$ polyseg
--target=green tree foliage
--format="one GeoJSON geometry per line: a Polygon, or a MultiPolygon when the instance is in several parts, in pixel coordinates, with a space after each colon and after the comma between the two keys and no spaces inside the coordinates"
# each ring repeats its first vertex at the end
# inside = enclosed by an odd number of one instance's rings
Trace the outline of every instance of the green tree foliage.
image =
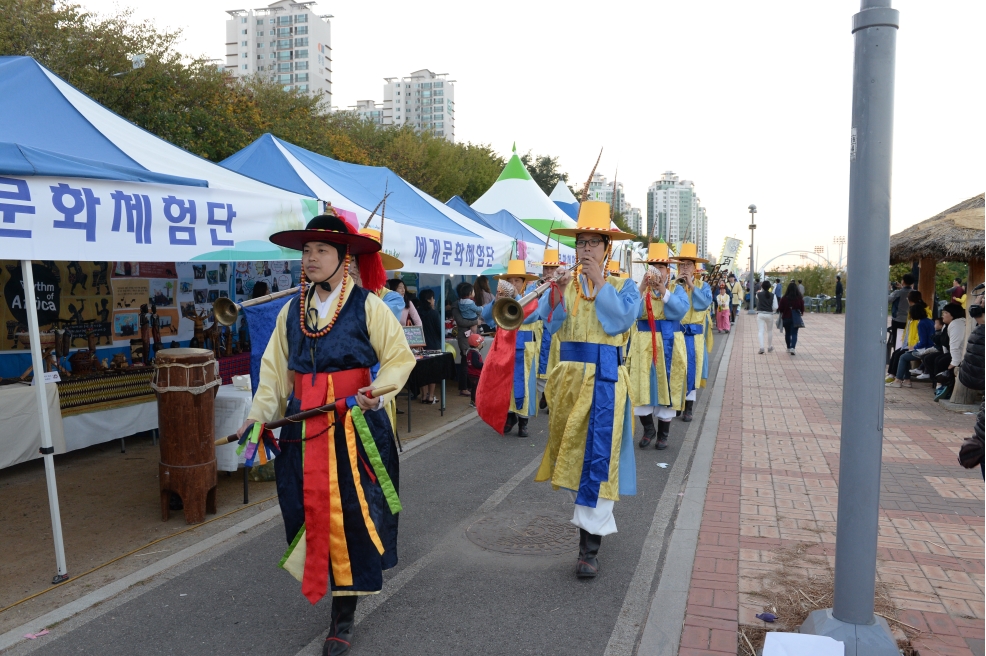
{"type": "Polygon", "coordinates": [[[802,267],[798,267],[789,271],[777,272],[766,272],[767,276],[772,282],[778,278],[782,280],[782,289],[786,290],[788,282],[801,280],[805,288],[805,295],[813,297],[821,295],[834,296],[835,292],[836,275],[841,275],[847,297],[850,293],[846,271],[840,272],[834,267],[811,264],[802,267]]]}
{"type": "MultiPolygon", "coordinates": [[[[96,16],[78,5],[64,4],[51,0],[0,0],[0,55],[29,55],[101,104],[139,126],[176,145],[215,162],[225,159],[267,132],[312,151],[346,162],[388,167],[423,191],[443,201],[457,194],[472,203],[493,184],[506,162],[488,144],[452,143],[428,134],[417,134],[411,127],[384,127],[362,119],[354,112],[330,112],[324,98],[291,92],[262,76],[236,81],[220,65],[206,59],[186,57],[176,49],[181,33],[158,30],[152,23],[134,21],[128,10],[109,17],[96,16]],[[133,54],[145,54],[145,67],[133,69],[131,59],[133,54]]],[[[531,169],[536,181],[551,184],[568,177],[557,172],[557,158],[540,154],[531,169]]]]}
{"type": "Polygon", "coordinates": [[[550,194],[559,181],[563,181],[567,184],[569,176],[559,170],[558,157],[547,155],[533,155],[531,150],[522,156],[521,160],[534,180],[545,194],[550,194]]]}

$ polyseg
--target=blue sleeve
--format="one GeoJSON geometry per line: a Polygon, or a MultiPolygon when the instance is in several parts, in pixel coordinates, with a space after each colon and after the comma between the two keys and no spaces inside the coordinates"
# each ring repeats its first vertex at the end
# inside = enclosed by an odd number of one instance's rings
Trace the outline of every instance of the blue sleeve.
{"type": "Polygon", "coordinates": [[[596,298],[597,315],[606,334],[612,336],[618,335],[629,330],[639,315],[640,302],[639,291],[631,279],[623,283],[621,290],[617,291],[612,285],[607,283],[600,288],[596,298]]]}
{"type": "Polygon", "coordinates": [[[382,299],[387,306],[393,313],[400,322],[400,317],[405,305],[405,300],[401,295],[394,291],[389,291],[382,299]]]}
{"type": "Polygon", "coordinates": [[[481,315],[484,323],[489,325],[493,325],[492,309],[496,299],[494,301],[482,306],[481,311],[481,315]]]}
{"type": "Polygon", "coordinates": [[[710,285],[703,284],[701,288],[697,287],[694,287],[691,295],[691,304],[693,309],[697,311],[702,311],[708,308],[712,302],[712,295],[710,285]]]}
{"type": "MultiPolygon", "coordinates": [[[[551,289],[540,297],[539,303],[538,316],[544,323],[544,329],[550,334],[554,334],[561,326],[567,316],[564,300],[563,298],[554,308],[553,311],[550,305],[552,296],[551,289]],[[549,322],[549,314],[551,318],[549,322]]],[[[572,284],[578,284],[574,280],[572,284]]]]}
{"type": "Polygon", "coordinates": [[[915,347],[917,349],[921,349],[928,348],[934,345],[934,325],[933,321],[926,319],[922,319],[918,325],[919,340],[915,347]]]}
{"type": "Polygon", "coordinates": [[[688,311],[689,307],[689,302],[687,294],[682,286],[676,286],[670,297],[664,304],[664,312],[666,320],[676,321],[680,321],[688,311]]]}

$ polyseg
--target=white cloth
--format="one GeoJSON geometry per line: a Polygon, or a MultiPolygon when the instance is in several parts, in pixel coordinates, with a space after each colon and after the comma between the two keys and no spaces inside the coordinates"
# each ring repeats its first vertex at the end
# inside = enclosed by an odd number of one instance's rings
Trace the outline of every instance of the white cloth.
{"type": "Polygon", "coordinates": [[[320,319],[326,318],[331,308],[334,304],[339,295],[342,285],[340,284],[331,290],[327,298],[324,302],[320,299],[317,288],[313,296],[316,303],[320,319]]]}
{"type": "Polygon", "coordinates": [[[774,319],[774,315],[769,313],[761,312],[756,315],[758,327],[758,333],[759,345],[761,350],[772,346],[772,330],[774,319]],[[767,346],[765,347],[764,338],[765,332],[767,337],[767,346]]]}
{"type": "Polygon", "coordinates": [[[544,392],[546,386],[547,380],[546,378],[537,378],[536,382],[538,397],[540,397],[544,392]]]}
{"type": "Polygon", "coordinates": [[[158,409],[156,399],[144,403],[73,415],[63,418],[67,450],[71,451],[129,436],[140,432],[158,429],[158,409]]]}
{"type": "Polygon", "coordinates": [[[657,406],[647,405],[645,406],[638,406],[634,407],[634,416],[641,416],[652,415],[660,421],[668,421],[672,419],[676,416],[676,409],[666,406],[657,406]]]}
{"type": "Polygon", "coordinates": [[[951,363],[954,368],[961,364],[964,355],[965,347],[965,334],[966,318],[955,318],[948,325],[949,353],[951,357],[951,363]]]}
{"type": "Polygon", "coordinates": [[[689,392],[688,392],[685,398],[686,401],[695,401],[697,397],[697,390],[693,390],[689,392]]]}
{"type": "Polygon", "coordinates": [[[603,536],[618,532],[613,514],[614,500],[599,498],[595,509],[576,504],[572,521],[574,525],[595,535],[603,536]]]}
{"type": "MultiPolygon", "coordinates": [[[[17,384],[0,387],[0,469],[22,462],[41,457],[41,423],[35,388],[31,386],[17,384]]],[[[56,454],[66,452],[66,447],[57,384],[50,383],[45,385],[52,442],[56,454]]]]}

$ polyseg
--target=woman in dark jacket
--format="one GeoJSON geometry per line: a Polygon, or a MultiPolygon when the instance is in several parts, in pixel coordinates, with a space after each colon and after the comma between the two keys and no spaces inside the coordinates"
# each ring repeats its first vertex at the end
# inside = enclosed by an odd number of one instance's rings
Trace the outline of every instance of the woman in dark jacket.
{"type": "Polygon", "coordinates": [[[798,334],[800,323],[795,321],[793,312],[798,311],[799,317],[805,313],[803,297],[799,290],[797,283],[791,281],[788,286],[778,305],[778,311],[781,315],[787,349],[791,355],[795,355],[798,334]]]}
{"type": "Polygon", "coordinates": [[[887,384],[887,387],[903,387],[906,380],[906,387],[911,387],[910,374],[910,362],[920,360],[921,351],[934,347],[935,330],[933,321],[927,317],[926,309],[923,303],[916,303],[909,308],[909,320],[917,322],[918,340],[914,346],[901,352],[894,352],[898,360],[895,380],[887,384]]]}
{"type": "MultiPolygon", "coordinates": [[[[435,301],[434,292],[430,289],[426,289],[421,292],[419,297],[421,305],[418,311],[420,318],[427,350],[441,351],[443,347],[442,330],[440,313],[435,307],[435,301]]],[[[421,402],[425,404],[432,404],[439,403],[439,399],[435,396],[436,384],[432,383],[421,387],[421,402]]]]}

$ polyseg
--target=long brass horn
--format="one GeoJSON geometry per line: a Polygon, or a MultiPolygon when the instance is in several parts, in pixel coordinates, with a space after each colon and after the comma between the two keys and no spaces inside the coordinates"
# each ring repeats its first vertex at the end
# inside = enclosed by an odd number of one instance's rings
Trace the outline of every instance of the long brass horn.
{"type": "MultiPolygon", "coordinates": [[[[495,323],[501,328],[508,330],[514,330],[520,327],[524,321],[524,307],[532,301],[538,298],[551,287],[552,281],[548,280],[518,300],[506,297],[495,300],[492,310],[492,316],[495,323]]],[[[578,268],[578,264],[573,268],[578,268]]]]}
{"type": "Polygon", "coordinates": [[[214,302],[213,307],[214,315],[216,320],[220,325],[229,326],[235,324],[240,309],[265,303],[296,293],[300,290],[300,286],[237,303],[228,298],[223,297],[219,298],[214,302]]]}

